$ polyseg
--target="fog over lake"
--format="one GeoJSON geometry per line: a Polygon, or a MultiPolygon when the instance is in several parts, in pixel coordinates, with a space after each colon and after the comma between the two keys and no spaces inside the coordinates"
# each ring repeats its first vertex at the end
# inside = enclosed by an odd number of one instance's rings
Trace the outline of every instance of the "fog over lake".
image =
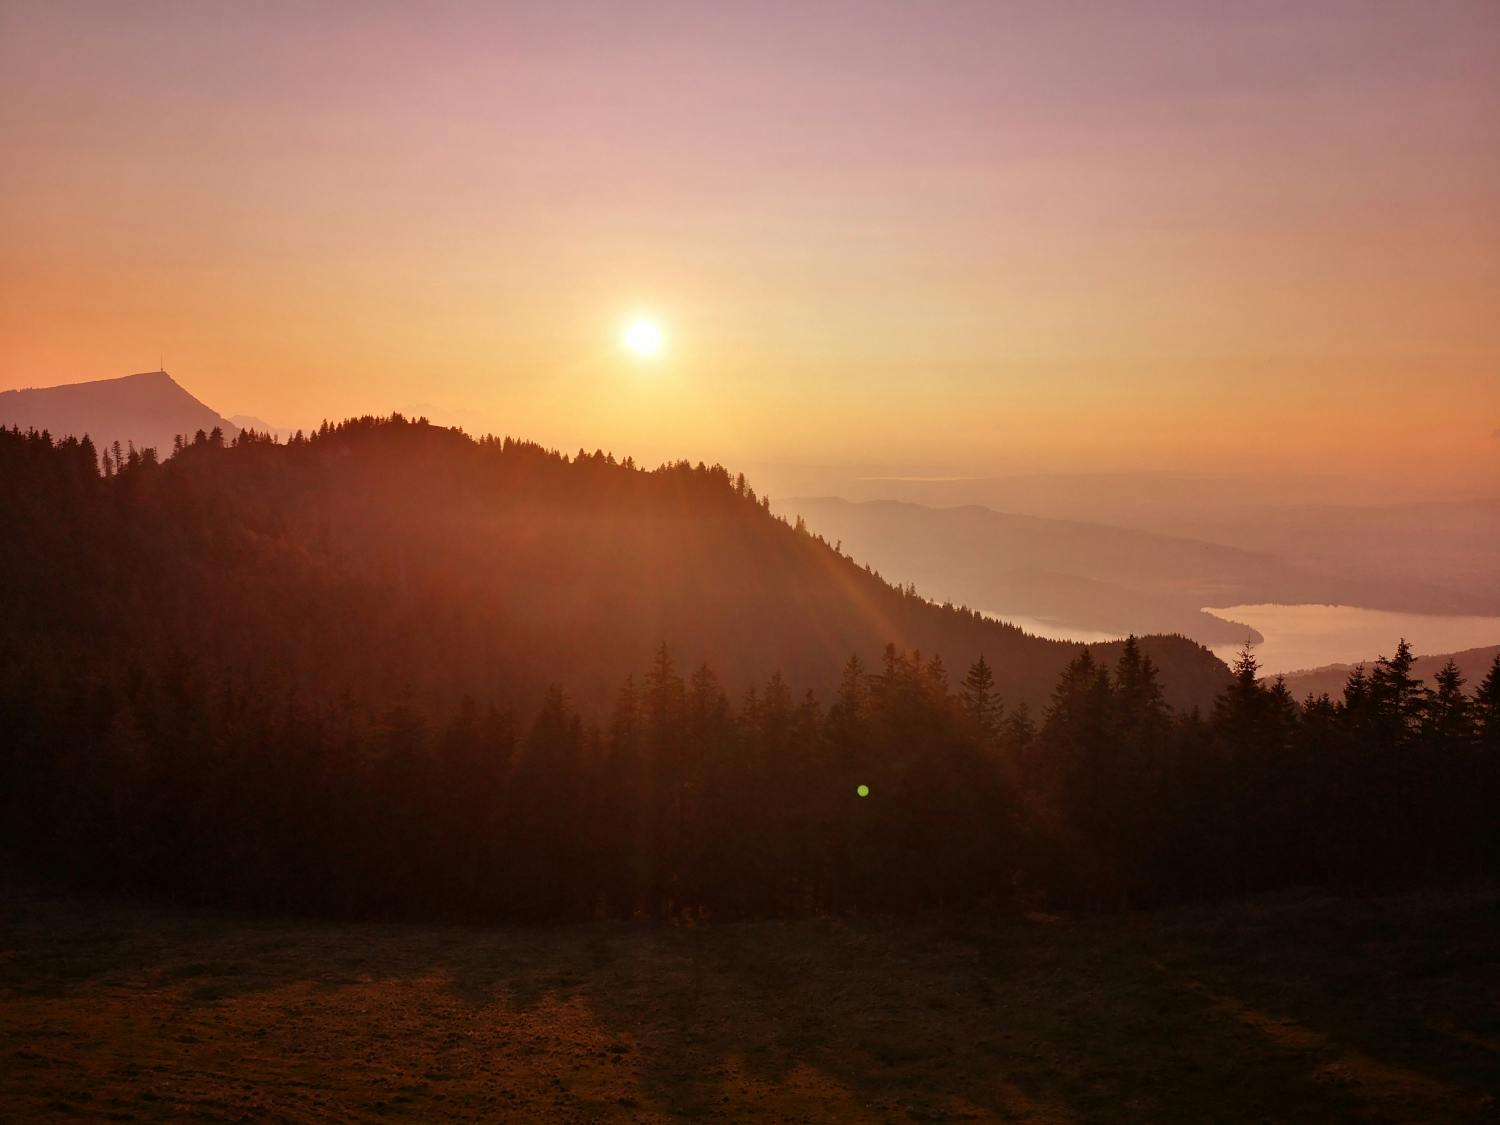
{"type": "Polygon", "coordinates": [[[1122,634],[1057,623],[1043,618],[985,611],[986,615],[1016,626],[1033,635],[1050,639],[1073,641],[1092,644],[1122,639],[1122,634]]]}
{"type": "MultiPolygon", "coordinates": [[[[1264,672],[1272,674],[1312,668],[1334,663],[1355,663],[1390,654],[1401,636],[1410,641],[1418,654],[1439,653],[1500,643],[1500,616],[1444,616],[1388,612],[1348,606],[1259,604],[1207,609],[1217,615],[1249,624],[1263,634],[1265,641],[1253,648],[1264,672]]],[[[1226,660],[1234,660],[1238,645],[1218,645],[1212,650],[1226,660]]]]}
{"type": "MultiPolygon", "coordinates": [[[[1500,643],[1500,617],[1429,615],[1382,611],[1350,606],[1257,604],[1214,608],[1206,606],[1204,611],[1255,627],[1266,639],[1253,647],[1263,672],[1271,676],[1338,663],[1369,662],[1392,651],[1401,636],[1411,641],[1419,655],[1455,651],[1500,643]]],[[[1119,634],[1062,624],[1041,618],[990,613],[1037,636],[1089,644],[1121,639],[1119,634]]],[[[1224,661],[1232,663],[1241,648],[1237,643],[1209,646],[1224,661]]]]}

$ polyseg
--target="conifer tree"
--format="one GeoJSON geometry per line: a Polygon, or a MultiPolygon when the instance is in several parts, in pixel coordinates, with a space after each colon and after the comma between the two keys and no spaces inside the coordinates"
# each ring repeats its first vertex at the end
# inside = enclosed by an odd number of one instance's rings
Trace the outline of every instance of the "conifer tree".
{"type": "Polygon", "coordinates": [[[1423,733],[1434,750],[1441,751],[1466,748],[1475,736],[1473,706],[1463,689],[1465,680],[1455,662],[1450,658],[1434,677],[1434,688],[1428,694],[1422,717],[1423,733]]]}
{"type": "Polygon", "coordinates": [[[1497,654],[1485,676],[1476,689],[1473,702],[1473,712],[1483,746],[1490,754],[1500,754],[1500,654],[1497,654]]]}
{"type": "Polygon", "coordinates": [[[1375,717],[1387,739],[1394,743],[1404,742],[1421,722],[1425,704],[1422,681],[1411,674],[1415,663],[1415,656],[1406,638],[1401,638],[1392,657],[1380,657],[1370,678],[1371,701],[1375,717]]]}
{"type": "Polygon", "coordinates": [[[965,675],[959,694],[966,714],[984,746],[992,745],[998,736],[1003,713],[1003,707],[996,693],[993,673],[982,653],[965,675]]]}

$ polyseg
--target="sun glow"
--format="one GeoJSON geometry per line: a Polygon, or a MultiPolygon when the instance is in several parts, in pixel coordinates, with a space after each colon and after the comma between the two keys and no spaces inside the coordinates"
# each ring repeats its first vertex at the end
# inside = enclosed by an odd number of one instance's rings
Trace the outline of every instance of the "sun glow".
{"type": "Polygon", "coordinates": [[[649,359],[660,355],[665,345],[665,334],[659,322],[651,317],[634,317],[626,323],[621,334],[621,343],[627,351],[638,358],[649,359]]]}

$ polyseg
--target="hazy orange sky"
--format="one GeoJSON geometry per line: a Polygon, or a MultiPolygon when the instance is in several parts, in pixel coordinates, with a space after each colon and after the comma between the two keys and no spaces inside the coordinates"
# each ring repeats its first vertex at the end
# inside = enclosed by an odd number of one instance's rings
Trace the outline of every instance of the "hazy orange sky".
{"type": "Polygon", "coordinates": [[[1461,480],[1500,476],[1500,3],[1472,3],[604,3],[592,4],[0,3],[0,388],[72,382],[165,366],[210,406],[289,425],[394,408],[561,445],[661,457],[869,464],[974,472],[1030,467],[1349,469],[1461,480]],[[655,363],[629,359],[616,343],[622,317],[639,308],[661,318],[670,346],[655,363]]]}

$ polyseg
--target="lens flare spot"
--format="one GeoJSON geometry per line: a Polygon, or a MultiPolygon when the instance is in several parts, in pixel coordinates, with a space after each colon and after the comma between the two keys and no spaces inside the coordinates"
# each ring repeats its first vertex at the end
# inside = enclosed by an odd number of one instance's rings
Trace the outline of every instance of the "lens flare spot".
{"type": "Polygon", "coordinates": [[[856,793],[860,798],[868,797],[870,793],[870,787],[866,784],[859,784],[856,789],[856,793]]]}

